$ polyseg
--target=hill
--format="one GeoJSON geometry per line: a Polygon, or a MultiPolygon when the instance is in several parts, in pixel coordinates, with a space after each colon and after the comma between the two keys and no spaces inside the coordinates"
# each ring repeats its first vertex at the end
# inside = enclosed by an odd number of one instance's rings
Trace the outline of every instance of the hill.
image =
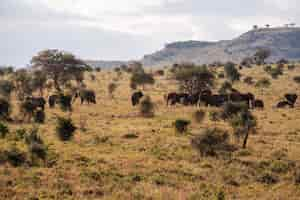
{"type": "Polygon", "coordinates": [[[216,61],[225,62],[230,61],[239,62],[246,57],[252,56],[258,48],[269,48],[272,53],[269,61],[276,61],[283,58],[291,60],[300,60],[300,28],[265,28],[263,29],[256,29],[243,34],[239,37],[231,40],[215,42],[193,41],[176,42],[168,44],[163,49],[152,54],[147,55],[146,54],[142,60],[143,64],[147,66],[162,65],[166,65],[174,63],[186,62],[187,61],[199,64],[208,64],[216,61]]]}

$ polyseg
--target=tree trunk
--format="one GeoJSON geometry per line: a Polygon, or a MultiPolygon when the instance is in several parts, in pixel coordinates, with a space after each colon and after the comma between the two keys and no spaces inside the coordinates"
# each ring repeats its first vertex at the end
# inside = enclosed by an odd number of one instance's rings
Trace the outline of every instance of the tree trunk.
{"type": "Polygon", "coordinates": [[[55,77],[54,80],[54,85],[55,89],[59,92],[61,92],[61,89],[58,82],[58,77],[55,77]]]}
{"type": "Polygon", "coordinates": [[[243,146],[241,147],[246,148],[247,142],[249,135],[249,127],[247,126],[246,130],[246,134],[243,142],[243,146]]]}

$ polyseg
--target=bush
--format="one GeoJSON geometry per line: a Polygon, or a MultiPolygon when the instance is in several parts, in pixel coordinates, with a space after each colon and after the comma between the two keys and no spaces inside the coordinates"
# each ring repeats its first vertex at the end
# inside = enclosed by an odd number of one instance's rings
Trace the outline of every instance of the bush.
{"type": "Polygon", "coordinates": [[[38,129],[32,129],[30,133],[26,136],[25,141],[28,146],[28,149],[31,154],[31,163],[34,164],[35,164],[36,157],[37,158],[41,159],[45,161],[46,160],[47,152],[47,148],[44,143],[42,139],[38,134],[38,129]]]}
{"type": "Polygon", "coordinates": [[[0,138],[5,138],[8,133],[9,133],[9,131],[8,127],[4,124],[0,122],[0,138]]]}
{"type": "Polygon", "coordinates": [[[246,78],[245,76],[244,83],[245,83],[249,85],[252,85],[254,82],[252,77],[248,76],[246,78]]]}
{"type": "Polygon", "coordinates": [[[101,72],[101,67],[96,67],[95,70],[97,72],[101,72]]]}
{"type": "Polygon", "coordinates": [[[238,140],[241,136],[244,136],[243,143],[243,148],[246,148],[247,143],[249,134],[251,132],[255,132],[255,128],[257,123],[255,117],[247,110],[242,110],[233,117],[230,119],[230,123],[234,130],[234,134],[238,140]]]}
{"type": "Polygon", "coordinates": [[[23,140],[25,138],[26,134],[26,129],[22,128],[18,129],[17,129],[15,134],[16,140],[23,140]]]}
{"type": "Polygon", "coordinates": [[[270,167],[272,172],[279,173],[284,173],[288,172],[289,168],[290,167],[288,163],[281,160],[274,160],[271,164],[271,166],[270,167]]]}
{"type": "Polygon", "coordinates": [[[188,120],[181,119],[177,119],[174,123],[175,128],[176,132],[181,133],[185,132],[186,130],[187,132],[187,128],[190,123],[190,121],[188,120]]]}
{"type": "Polygon", "coordinates": [[[264,71],[268,73],[272,70],[272,66],[268,65],[268,66],[263,67],[264,71]]]}
{"type": "Polygon", "coordinates": [[[219,73],[218,76],[218,78],[222,79],[225,78],[225,74],[223,73],[219,73]]]}
{"type": "Polygon", "coordinates": [[[117,84],[113,83],[110,83],[108,86],[108,91],[112,98],[113,98],[113,94],[114,92],[117,88],[117,84]]]}
{"type": "Polygon", "coordinates": [[[142,116],[147,117],[153,117],[154,115],[154,105],[149,96],[145,96],[140,103],[140,112],[142,116]]]}
{"type": "Polygon", "coordinates": [[[0,120],[7,120],[9,117],[11,110],[11,104],[9,103],[10,102],[4,99],[0,99],[0,120]]]}
{"type": "Polygon", "coordinates": [[[205,111],[199,110],[195,112],[193,118],[194,116],[194,118],[196,122],[200,123],[204,120],[205,116],[205,111]]]}
{"type": "Polygon", "coordinates": [[[56,133],[59,139],[63,141],[67,141],[71,139],[74,135],[74,132],[77,128],[73,125],[73,123],[71,119],[67,119],[60,117],[59,117],[57,121],[56,129],[56,133]]]}
{"type": "Polygon", "coordinates": [[[271,55],[271,53],[270,49],[265,48],[261,48],[257,50],[253,57],[254,57],[257,65],[259,65],[264,64],[266,59],[271,55]]]}
{"type": "Polygon", "coordinates": [[[273,79],[277,79],[278,77],[279,76],[283,74],[283,73],[282,69],[278,66],[276,68],[272,68],[270,72],[269,70],[269,73],[273,79]]]}
{"type": "Polygon", "coordinates": [[[232,82],[240,80],[240,76],[241,76],[237,69],[235,68],[235,64],[231,62],[227,62],[229,63],[226,63],[224,67],[225,73],[228,79],[232,82]]]}
{"type": "Polygon", "coordinates": [[[164,74],[164,70],[157,70],[155,73],[155,75],[160,76],[164,76],[165,72],[164,74]]]}
{"type": "Polygon", "coordinates": [[[14,72],[14,68],[11,66],[1,66],[0,69],[0,75],[8,75],[14,72]]]}
{"type": "MultiPolygon", "coordinates": [[[[25,143],[28,145],[35,142],[36,143],[38,143],[43,144],[43,140],[41,138],[38,134],[38,129],[35,128],[31,130],[29,134],[25,136],[25,143]]],[[[26,135],[26,130],[24,130],[25,132],[26,135]]],[[[22,131],[23,133],[23,130],[22,131]]]]}
{"type": "Polygon", "coordinates": [[[6,80],[0,80],[0,94],[4,97],[10,98],[10,96],[13,90],[14,90],[14,86],[13,82],[6,80]]]}
{"type": "Polygon", "coordinates": [[[258,81],[257,82],[255,85],[256,87],[265,88],[269,87],[271,84],[270,80],[266,78],[263,78],[258,81]]]}
{"type": "Polygon", "coordinates": [[[300,76],[296,76],[292,79],[298,84],[300,84],[300,76]]]}
{"type": "Polygon", "coordinates": [[[267,184],[275,184],[279,181],[277,176],[276,176],[269,172],[264,172],[263,174],[259,176],[257,180],[262,183],[267,184]]]}
{"type": "Polygon", "coordinates": [[[231,92],[232,90],[232,84],[230,82],[226,81],[221,85],[221,86],[219,90],[219,93],[222,94],[227,94],[231,92]]]}
{"type": "Polygon", "coordinates": [[[248,109],[248,108],[247,104],[243,103],[227,102],[222,108],[221,115],[222,119],[226,120],[231,118],[235,115],[243,111],[249,110],[248,109]]]}
{"type": "Polygon", "coordinates": [[[210,112],[209,113],[209,119],[212,121],[219,121],[221,118],[221,113],[218,111],[214,110],[210,112]]]}
{"type": "Polygon", "coordinates": [[[121,70],[125,72],[128,72],[128,66],[126,64],[122,64],[120,67],[121,70]]]}
{"type": "Polygon", "coordinates": [[[297,67],[295,65],[288,65],[288,70],[293,70],[297,67]]]}
{"type": "Polygon", "coordinates": [[[145,73],[143,67],[142,63],[136,61],[132,61],[134,62],[129,63],[129,69],[126,71],[130,72],[135,73],[140,73],[144,74],[145,73]]]}
{"type": "Polygon", "coordinates": [[[115,72],[120,72],[121,70],[121,68],[119,67],[117,67],[115,68],[114,69],[115,72]]]}
{"type": "Polygon", "coordinates": [[[300,170],[296,170],[294,173],[294,182],[296,185],[300,185],[300,170]]]}
{"type": "Polygon", "coordinates": [[[44,123],[45,121],[45,114],[44,110],[39,110],[35,112],[34,117],[34,122],[39,123],[44,123]]]}
{"type": "Polygon", "coordinates": [[[20,151],[17,147],[14,146],[12,147],[8,150],[4,151],[5,159],[8,163],[15,167],[16,167],[20,166],[26,162],[26,154],[20,151]]]}
{"type": "Polygon", "coordinates": [[[199,151],[199,153],[203,156],[215,156],[220,152],[228,150],[230,150],[230,146],[228,143],[229,138],[229,134],[225,131],[215,128],[213,129],[206,129],[199,135],[195,137],[191,140],[191,143],[194,148],[199,151]]]}

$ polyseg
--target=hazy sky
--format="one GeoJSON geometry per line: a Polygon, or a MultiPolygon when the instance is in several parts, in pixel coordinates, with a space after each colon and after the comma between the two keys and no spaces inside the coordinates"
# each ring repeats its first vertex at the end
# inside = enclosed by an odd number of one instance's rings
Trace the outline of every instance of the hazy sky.
{"type": "Polygon", "coordinates": [[[224,1],[218,0],[0,0],[0,64],[9,64],[23,66],[30,62],[31,57],[41,50],[51,48],[67,50],[84,59],[99,59],[116,60],[139,59],[145,54],[161,49],[165,43],[182,40],[218,40],[231,39],[248,30],[255,24],[262,25],[269,24],[277,26],[293,22],[300,25],[300,0],[228,0],[224,1]]]}

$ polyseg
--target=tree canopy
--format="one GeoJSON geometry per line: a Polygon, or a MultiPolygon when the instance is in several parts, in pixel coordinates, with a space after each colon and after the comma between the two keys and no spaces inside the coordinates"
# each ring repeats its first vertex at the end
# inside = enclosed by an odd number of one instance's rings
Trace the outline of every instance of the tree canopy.
{"type": "Polygon", "coordinates": [[[60,85],[65,83],[66,80],[72,80],[82,81],[83,72],[89,69],[88,65],[81,60],[75,57],[73,54],[55,49],[51,49],[49,50],[45,50],[40,52],[32,58],[31,62],[33,69],[40,69],[46,72],[49,78],[53,79],[55,88],[60,91],[60,85]]]}

